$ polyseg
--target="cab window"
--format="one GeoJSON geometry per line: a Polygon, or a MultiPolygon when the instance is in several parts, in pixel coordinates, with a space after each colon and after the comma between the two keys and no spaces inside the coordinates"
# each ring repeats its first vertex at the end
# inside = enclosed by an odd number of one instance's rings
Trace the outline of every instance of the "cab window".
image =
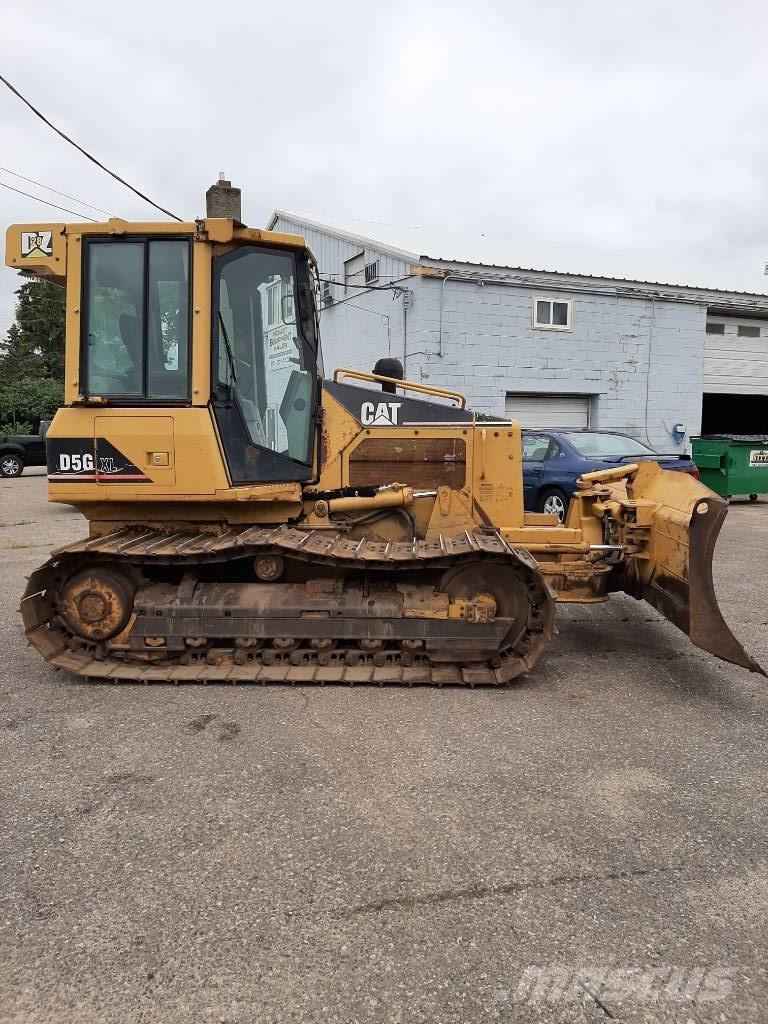
{"type": "Polygon", "coordinates": [[[217,385],[235,398],[252,444],[301,463],[311,463],[315,367],[314,349],[303,338],[296,316],[297,288],[295,259],[292,254],[252,247],[243,247],[221,260],[218,282],[218,308],[216,312],[217,385]]]}
{"type": "Polygon", "coordinates": [[[189,241],[180,239],[132,239],[128,240],[90,241],[86,243],[85,295],[84,300],[83,375],[85,393],[128,400],[181,401],[189,399],[189,241]]]}

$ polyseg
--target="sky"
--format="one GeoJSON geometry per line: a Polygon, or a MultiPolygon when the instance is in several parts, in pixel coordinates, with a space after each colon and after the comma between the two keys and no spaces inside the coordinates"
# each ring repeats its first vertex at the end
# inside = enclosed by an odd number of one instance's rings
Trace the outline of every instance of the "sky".
{"type": "MultiPolygon", "coordinates": [[[[511,265],[768,293],[768,118],[768,6],[751,0],[591,0],[379,2],[233,1],[218,5],[191,0],[133,0],[128,6],[85,0],[3,4],[0,71],[59,127],[143,192],[185,219],[204,213],[204,192],[222,170],[243,192],[244,221],[264,227],[274,208],[303,211],[324,222],[359,220],[437,230],[502,240],[511,265]]],[[[13,176],[14,171],[130,221],[163,217],[67,145],[0,84],[0,181],[101,219],[103,215],[13,176]]],[[[81,220],[0,187],[0,223],[6,224],[81,220]]],[[[0,333],[11,323],[18,277],[0,270],[0,333]]]]}

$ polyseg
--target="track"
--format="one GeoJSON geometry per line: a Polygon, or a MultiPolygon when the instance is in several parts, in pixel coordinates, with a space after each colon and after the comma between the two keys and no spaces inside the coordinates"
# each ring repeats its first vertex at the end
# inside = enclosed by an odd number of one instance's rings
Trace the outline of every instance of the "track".
{"type": "MultiPolygon", "coordinates": [[[[148,682],[243,682],[300,684],[319,683],[433,685],[502,685],[533,667],[552,635],[553,600],[532,556],[511,547],[495,530],[483,529],[433,541],[393,542],[352,538],[341,532],[280,526],[232,528],[223,533],[176,531],[128,527],[60,549],[31,576],[20,607],[28,640],[51,665],[93,680],[148,682]],[[372,582],[373,594],[408,579],[421,584],[434,577],[490,580],[481,590],[495,589],[500,610],[505,602],[504,583],[524,588],[520,617],[479,626],[461,624],[462,636],[500,636],[506,622],[511,626],[487,657],[466,659],[429,655],[434,630],[452,637],[450,620],[439,621],[427,615],[419,619],[377,619],[380,635],[396,639],[367,641],[353,634],[348,619],[336,619],[339,638],[330,649],[316,649],[319,639],[269,641],[220,634],[234,620],[208,616],[204,623],[217,634],[200,636],[192,648],[171,634],[184,592],[191,603],[185,614],[202,615],[193,595],[197,586],[245,594],[243,584],[198,583],[202,579],[226,578],[234,566],[252,565],[256,558],[279,556],[298,578],[308,579],[319,570],[346,580],[352,576],[372,582]],[[155,583],[138,591],[129,626],[112,642],[95,642],[74,634],[62,615],[62,586],[84,567],[132,572],[146,581],[173,578],[175,583],[155,583]],[[136,650],[137,635],[146,636],[151,629],[162,631],[163,650],[136,650]],[[172,602],[155,597],[171,589],[175,595],[172,602]],[[428,637],[427,641],[396,640],[404,635],[428,637]]],[[[264,632],[270,621],[246,607],[249,617],[239,629],[264,632]]],[[[325,635],[323,625],[313,635],[325,635]]]]}

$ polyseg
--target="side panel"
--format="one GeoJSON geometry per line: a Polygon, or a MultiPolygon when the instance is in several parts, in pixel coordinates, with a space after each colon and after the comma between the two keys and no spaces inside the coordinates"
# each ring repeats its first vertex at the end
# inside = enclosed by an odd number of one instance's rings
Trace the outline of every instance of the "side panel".
{"type": "Polygon", "coordinates": [[[524,523],[522,488],[521,440],[519,423],[474,422],[474,413],[445,404],[329,381],[325,386],[323,437],[323,474],[318,488],[387,485],[395,482],[408,484],[418,489],[435,489],[441,486],[464,491],[475,522],[503,529],[519,529],[524,523]]]}
{"type": "Polygon", "coordinates": [[[172,498],[213,496],[215,492],[230,489],[209,410],[200,408],[153,409],[148,417],[146,409],[125,410],[90,407],[60,409],[47,434],[50,500],[81,503],[110,501],[149,501],[172,498]]]}
{"type": "Polygon", "coordinates": [[[415,459],[425,459],[429,483],[413,477],[413,485],[420,489],[432,489],[436,484],[437,460],[444,461],[448,468],[443,483],[449,486],[468,480],[473,413],[445,405],[349,384],[324,381],[322,395],[323,414],[319,453],[320,477],[317,488],[321,491],[350,486],[376,486],[394,482],[411,483],[415,459]],[[404,466],[396,475],[405,478],[394,481],[393,475],[401,458],[404,466]],[[419,438],[406,454],[403,445],[409,440],[419,438]],[[463,443],[453,448],[446,443],[455,438],[463,443]],[[423,445],[430,437],[436,441],[435,446],[423,445]],[[380,471],[381,479],[376,479],[376,466],[380,471]]]}
{"type": "Polygon", "coordinates": [[[523,489],[520,427],[518,423],[484,425],[482,421],[476,424],[472,433],[474,450],[472,488],[473,510],[479,522],[504,530],[522,527],[524,522],[523,499],[523,489]]]}
{"type": "Polygon", "coordinates": [[[117,416],[97,415],[94,420],[96,448],[96,467],[97,482],[103,486],[133,483],[149,483],[166,488],[172,487],[176,483],[173,416],[117,416]],[[110,438],[120,438],[120,448],[116,447],[110,438]]]}

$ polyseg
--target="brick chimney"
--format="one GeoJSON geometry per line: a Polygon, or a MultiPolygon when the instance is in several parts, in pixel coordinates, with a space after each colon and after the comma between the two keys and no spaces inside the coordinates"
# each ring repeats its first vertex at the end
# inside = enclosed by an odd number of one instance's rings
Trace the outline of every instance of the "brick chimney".
{"type": "Polygon", "coordinates": [[[224,172],[220,172],[218,182],[206,190],[206,216],[212,218],[229,218],[241,222],[241,189],[232,186],[231,181],[225,179],[224,172]]]}

